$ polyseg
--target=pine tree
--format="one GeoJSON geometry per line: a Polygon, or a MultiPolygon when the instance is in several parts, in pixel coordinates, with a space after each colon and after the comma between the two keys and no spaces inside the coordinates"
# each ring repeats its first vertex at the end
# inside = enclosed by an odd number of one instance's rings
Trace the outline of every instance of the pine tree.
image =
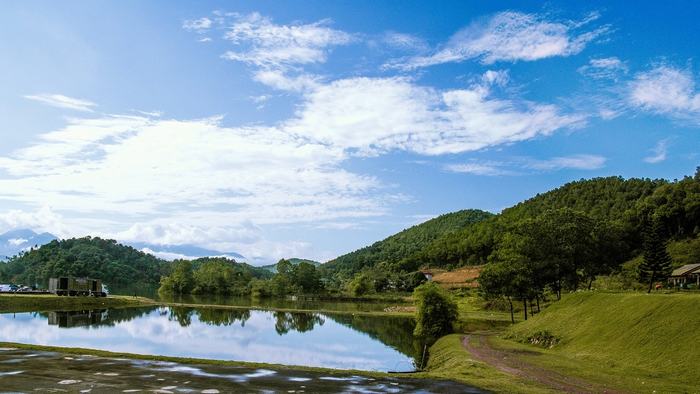
{"type": "Polygon", "coordinates": [[[648,226],[644,234],[643,257],[643,261],[639,268],[641,280],[649,279],[649,284],[648,293],[651,291],[654,281],[664,279],[671,273],[671,258],[666,247],[666,241],[663,231],[663,226],[660,220],[654,220],[651,226],[648,226]]]}

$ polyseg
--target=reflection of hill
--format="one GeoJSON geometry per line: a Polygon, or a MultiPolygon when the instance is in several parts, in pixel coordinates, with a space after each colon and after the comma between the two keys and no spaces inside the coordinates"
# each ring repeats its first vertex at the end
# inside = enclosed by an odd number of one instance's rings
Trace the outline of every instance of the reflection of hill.
{"type": "Polygon", "coordinates": [[[240,321],[241,326],[245,326],[245,322],[250,318],[250,310],[246,309],[226,309],[204,308],[170,307],[167,312],[162,312],[162,314],[168,313],[169,320],[178,322],[181,326],[185,327],[191,325],[192,316],[195,314],[200,322],[212,325],[221,326],[230,326],[240,321]]]}
{"type": "Polygon", "coordinates": [[[113,326],[118,323],[135,319],[151,312],[156,307],[148,307],[144,308],[127,308],[104,310],[105,309],[93,310],[71,311],[56,311],[41,313],[41,315],[47,317],[49,325],[56,325],[61,328],[113,326]]]}
{"type": "Polygon", "coordinates": [[[402,353],[414,358],[416,360],[420,360],[422,348],[422,344],[413,337],[413,331],[415,327],[415,323],[412,318],[392,316],[383,316],[379,317],[375,316],[342,314],[334,315],[323,315],[339,323],[352,328],[357,331],[365,333],[374,339],[378,340],[402,353]]]}

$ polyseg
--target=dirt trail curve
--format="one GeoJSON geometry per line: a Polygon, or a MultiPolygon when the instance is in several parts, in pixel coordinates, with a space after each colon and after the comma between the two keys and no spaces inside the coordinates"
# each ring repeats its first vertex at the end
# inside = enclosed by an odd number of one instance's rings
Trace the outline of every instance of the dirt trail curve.
{"type": "Polygon", "coordinates": [[[522,360],[518,355],[519,351],[494,349],[488,342],[486,336],[480,335],[467,335],[462,337],[462,345],[475,359],[486,363],[505,373],[528,380],[534,381],[557,391],[569,393],[599,393],[622,394],[625,392],[616,390],[578,378],[564,375],[532,364],[522,360]],[[472,338],[478,342],[478,347],[471,343],[472,338]]]}

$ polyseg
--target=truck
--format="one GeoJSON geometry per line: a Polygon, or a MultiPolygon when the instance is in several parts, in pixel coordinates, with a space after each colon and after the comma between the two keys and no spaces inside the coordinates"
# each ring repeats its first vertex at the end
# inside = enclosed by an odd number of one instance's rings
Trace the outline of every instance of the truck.
{"type": "Polygon", "coordinates": [[[83,296],[106,297],[106,292],[104,291],[102,283],[100,279],[66,277],[65,277],[49,278],[49,292],[53,293],[59,296],[83,296]]]}

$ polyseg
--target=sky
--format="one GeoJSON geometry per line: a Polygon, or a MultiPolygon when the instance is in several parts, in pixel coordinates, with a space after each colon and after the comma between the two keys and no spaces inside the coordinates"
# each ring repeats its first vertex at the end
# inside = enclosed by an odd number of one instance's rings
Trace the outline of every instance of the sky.
{"type": "Polygon", "coordinates": [[[260,264],[286,257],[303,257],[326,261],[441,214],[471,207],[495,212],[573,180],[605,176],[677,179],[694,173],[700,162],[700,28],[700,4],[694,1],[658,2],[583,2],[253,1],[29,1],[1,1],[0,7],[0,232],[23,227],[64,237],[91,235],[161,245],[191,244],[225,252],[235,251],[260,264]]]}

